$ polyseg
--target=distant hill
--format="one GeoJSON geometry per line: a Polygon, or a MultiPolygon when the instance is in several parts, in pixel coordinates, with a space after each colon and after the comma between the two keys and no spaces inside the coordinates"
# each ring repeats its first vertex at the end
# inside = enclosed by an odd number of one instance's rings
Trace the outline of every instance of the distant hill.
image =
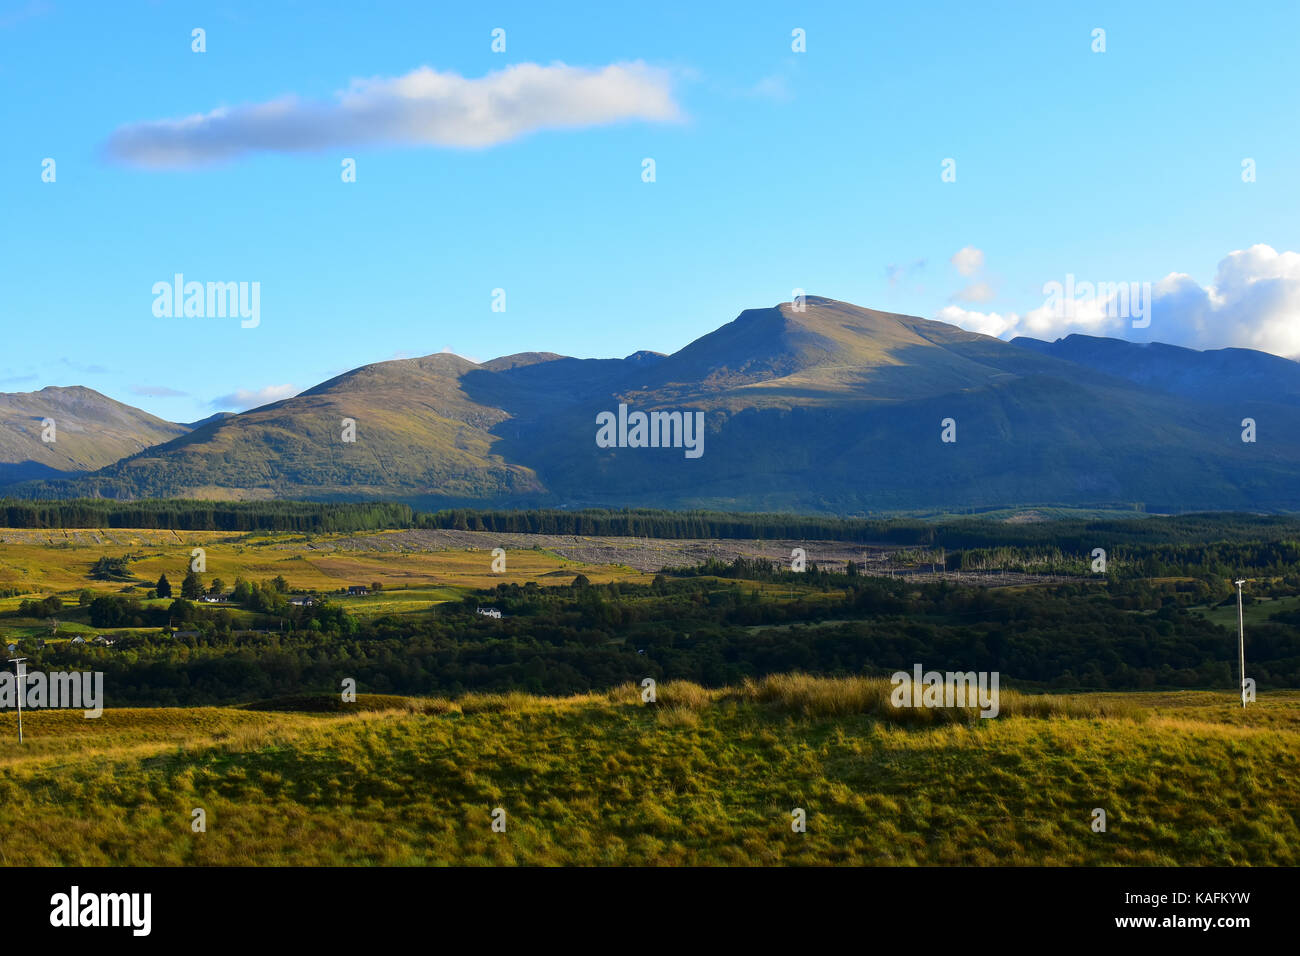
{"type": "Polygon", "coordinates": [[[48,387],[35,392],[0,394],[0,483],[73,475],[99,469],[122,458],[185,433],[187,427],[170,423],[84,387],[48,387]],[[53,421],[53,442],[43,441],[43,420],[53,421]]]}
{"type": "Polygon", "coordinates": [[[222,421],[227,418],[233,417],[234,413],[222,411],[195,422],[185,424],[184,428],[189,431],[194,431],[208,424],[222,421]]]}
{"type": "Polygon", "coordinates": [[[1022,338],[1009,343],[938,322],[810,296],[801,310],[790,303],[748,311],[669,356],[640,351],[622,359],[578,359],[545,352],[520,353],[477,364],[448,353],[363,366],[282,402],[204,423],[82,477],[17,486],[16,493],[41,496],[264,498],[400,498],[426,507],[456,505],[588,507],[623,506],[860,513],[896,510],[991,508],[1022,504],[1093,506],[1145,504],[1150,511],[1300,509],[1300,364],[1240,348],[1208,352],[1073,336],[1050,344],[1022,338]],[[597,447],[597,415],[617,412],[621,403],[631,411],[702,412],[705,424],[703,455],[688,458],[682,448],[597,447]],[[1240,422],[1248,416],[1258,421],[1258,442],[1242,443],[1240,422]],[[941,421],[954,419],[957,442],[941,442],[941,421]],[[344,418],[355,421],[355,442],[346,441],[344,418]]]}
{"type": "Polygon", "coordinates": [[[1019,336],[1010,341],[1014,345],[1099,370],[1168,393],[1209,402],[1238,402],[1264,397],[1283,404],[1300,405],[1300,363],[1260,351],[1232,348],[1202,351],[1159,343],[1135,343],[1122,340],[1076,334],[1051,342],[1019,336]]]}

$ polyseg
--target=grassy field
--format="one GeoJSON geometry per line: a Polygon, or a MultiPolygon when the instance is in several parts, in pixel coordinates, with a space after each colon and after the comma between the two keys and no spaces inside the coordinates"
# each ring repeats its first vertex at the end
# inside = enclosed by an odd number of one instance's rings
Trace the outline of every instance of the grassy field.
{"type": "Polygon", "coordinates": [[[1038,698],[1003,692],[1001,717],[937,722],[932,711],[892,711],[884,681],[778,676],[724,691],[664,683],[657,706],[645,706],[634,686],[584,697],[468,696],[455,701],[366,697],[347,714],[297,701],[298,711],[235,708],[118,710],[88,721],[78,712],[33,712],[23,718],[28,742],[17,745],[13,713],[0,716],[0,864],[877,864],[1153,864],[1297,865],[1300,856],[1300,691],[1270,692],[1244,712],[1227,692],[1144,693],[1038,698]],[[206,810],[207,832],[191,832],[191,810],[206,810]],[[1093,832],[1091,811],[1108,811],[1107,832],[1093,832]],[[807,832],[792,832],[791,811],[806,810],[807,832]],[[495,807],[506,809],[506,833],[490,828],[495,807]]]}
{"type": "Polygon", "coordinates": [[[493,573],[491,547],[430,550],[382,546],[391,533],[368,533],[365,540],[376,542],[372,550],[338,547],[349,542],[348,535],[257,534],[242,535],[214,532],[130,530],[65,531],[0,529],[0,589],[16,589],[21,594],[0,599],[0,612],[13,611],[24,598],[57,595],[73,605],[83,588],[98,594],[120,594],[131,582],[92,581],[90,567],[100,558],[134,555],[130,567],[142,598],[164,572],[177,590],[188,568],[193,547],[204,548],[206,561],[205,581],[220,577],[228,590],[238,576],[254,582],[284,576],[292,591],[329,593],[351,585],[383,584],[385,592],[357,601],[349,599],[349,607],[363,616],[418,611],[440,601],[457,599],[468,589],[494,587],[501,583],[567,584],[580,572],[594,583],[644,579],[644,573],[624,567],[571,560],[540,548],[507,550],[505,573],[493,573]]]}
{"type": "MultiPolygon", "coordinates": [[[[1242,616],[1247,627],[1267,621],[1270,616],[1276,613],[1294,611],[1300,608],[1300,597],[1269,598],[1261,597],[1242,607],[1242,616]]],[[[1197,613],[1217,624],[1235,632],[1238,625],[1238,611],[1235,601],[1227,606],[1203,607],[1192,609],[1197,613]]]]}

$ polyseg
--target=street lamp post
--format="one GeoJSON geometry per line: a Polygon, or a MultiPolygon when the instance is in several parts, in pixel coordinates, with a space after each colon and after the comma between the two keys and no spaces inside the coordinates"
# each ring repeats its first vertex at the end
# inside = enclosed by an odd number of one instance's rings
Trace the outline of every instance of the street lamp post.
{"type": "Polygon", "coordinates": [[[1243,610],[1242,587],[1245,582],[1244,580],[1236,580],[1238,595],[1239,627],[1239,670],[1242,707],[1246,708],[1246,680],[1244,670],[1244,619],[1243,610]]]}

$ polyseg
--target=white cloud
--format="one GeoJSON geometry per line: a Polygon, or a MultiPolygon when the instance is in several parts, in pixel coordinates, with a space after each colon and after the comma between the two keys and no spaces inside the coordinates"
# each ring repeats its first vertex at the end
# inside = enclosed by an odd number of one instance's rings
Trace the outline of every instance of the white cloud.
{"type": "Polygon", "coordinates": [[[970,302],[974,303],[990,301],[997,297],[995,291],[988,283],[981,281],[970,284],[952,296],[952,301],[970,302]]]}
{"type": "Polygon", "coordinates": [[[213,407],[224,410],[231,409],[242,411],[283,400],[297,395],[299,390],[293,384],[267,386],[257,390],[241,390],[216,398],[209,404],[213,407]]]}
{"type": "Polygon", "coordinates": [[[1257,244],[1245,250],[1234,251],[1220,261],[1214,283],[1203,289],[1187,275],[1171,274],[1156,285],[1151,331],[1163,340],[1201,348],[1231,346],[1259,349],[1292,358],[1300,358],[1300,252],[1278,252],[1268,245],[1257,244]]]}
{"type": "Polygon", "coordinates": [[[1063,300],[1058,304],[1044,304],[1025,313],[1020,334],[1051,340],[1073,332],[1099,336],[1125,337],[1123,332],[1131,327],[1132,318],[1120,317],[1118,300],[1111,307],[1113,296],[1084,295],[1063,300]]]}
{"type": "Polygon", "coordinates": [[[971,246],[965,246],[950,258],[951,263],[962,276],[972,276],[984,266],[984,254],[981,250],[971,246]]]}
{"type": "MultiPolygon", "coordinates": [[[[1151,340],[1200,349],[1235,347],[1256,349],[1300,360],[1300,252],[1278,252],[1268,245],[1259,244],[1229,253],[1219,262],[1214,283],[1203,287],[1187,274],[1173,273],[1150,285],[1149,328],[1133,330],[1133,318],[1115,314],[1124,310],[1113,307],[1114,294],[1076,296],[1067,310],[1046,302],[1022,315],[974,312],[948,305],[936,317],[973,331],[1002,336],[1017,334],[1052,340],[1073,333],[1151,340]]],[[[1130,289],[1142,284],[1126,282],[1130,289]]]]}
{"type": "Polygon", "coordinates": [[[947,322],[973,332],[998,337],[1014,333],[1021,317],[1011,312],[1005,315],[997,313],[987,313],[965,310],[958,306],[947,306],[940,310],[936,317],[940,321],[947,322]]]}
{"type": "Polygon", "coordinates": [[[190,117],[136,123],[117,128],[106,145],[108,156],[133,165],[148,167],[183,167],[232,158],[252,152],[309,150],[378,144],[475,148],[500,144],[540,130],[588,127],[628,120],[669,121],[680,118],[667,72],[638,62],[613,64],[597,69],[523,63],[474,79],[422,67],[402,76],[357,79],[332,102],[311,102],[288,96],[263,103],[218,109],[190,117]]]}

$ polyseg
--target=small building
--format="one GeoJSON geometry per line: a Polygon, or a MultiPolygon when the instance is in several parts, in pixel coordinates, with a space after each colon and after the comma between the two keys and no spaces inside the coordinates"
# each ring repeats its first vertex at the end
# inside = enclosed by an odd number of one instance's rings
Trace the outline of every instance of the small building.
{"type": "Polygon", "coordinates": [[[74,644],[84,645],[86,642],[84,638],[78,635],[72,638],[69,643],[74,644]]]}
{"type": "Polygon", "coordinates": [[[317,599],[313,596],[302,595],[291,598],[290,604],[294,606],[305,607],[309,607],[317,604],[317,599]]]}
{"type": "Polygon", "coordinates": [[[480,607],[482,606],[476,608],[476,612],[481,615],[497,619],[502,618],[502,613],[499,609],[490,607],[480,607]]]}
{"type": "Polygon", "coordinates": [[[182,638],[196,638],[200,636],[200,631],[187,630],[185,631],[177,631],[173,633],[173,637],[182,638]]]}
{"type": "Polygon", "coordinates": [[[212,604],[216,604],[224,602],[224,597],[220,595],[205,594],[199,598],[199,603],[212,604]]]}
{"type": "Polygon", "coordinates": [[[93,638],[92,643],[103,646],[111,646],[115,643],[114,639],[100,635],[93,638]]]}
{"type": "Polygon", "coordinates": [[[346,589],[349,596],[364,596],[370,593],[369,586],[360,585],[358,586],[350,586],[346,589]]]}

